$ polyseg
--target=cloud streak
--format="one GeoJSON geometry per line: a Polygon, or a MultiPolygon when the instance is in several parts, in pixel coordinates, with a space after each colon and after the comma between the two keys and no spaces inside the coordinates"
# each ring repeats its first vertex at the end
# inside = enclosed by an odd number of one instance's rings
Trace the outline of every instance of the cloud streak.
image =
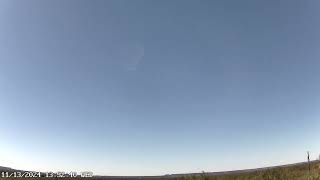
{"type": "Polygon", "coordinates": [[[134,46],[132,53],[128,59],[129,59],[127,63],[127,69],[130,71],[136,71],[139,65],[143,60],[145,52],[144,47],[142,46],[136,46],[135,48],[134,46]]]}

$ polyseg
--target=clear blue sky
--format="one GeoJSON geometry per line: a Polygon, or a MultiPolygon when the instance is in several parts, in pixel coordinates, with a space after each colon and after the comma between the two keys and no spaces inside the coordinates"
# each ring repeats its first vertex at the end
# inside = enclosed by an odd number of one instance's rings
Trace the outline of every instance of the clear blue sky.
{"type": "Polygon", "coordinates": [[[320,2],[316,0],[244,0],[190,1],[186,0],[136,1],[43,0],[34,1],[0,0],[0,165],[29,170],[78,171],[86,170],[102,175],[151,175],[240,169],[291,163],[306,160],[306,150],[311,151],[311,158],[315,159],[320,152],[320,32],[320,2]]]}

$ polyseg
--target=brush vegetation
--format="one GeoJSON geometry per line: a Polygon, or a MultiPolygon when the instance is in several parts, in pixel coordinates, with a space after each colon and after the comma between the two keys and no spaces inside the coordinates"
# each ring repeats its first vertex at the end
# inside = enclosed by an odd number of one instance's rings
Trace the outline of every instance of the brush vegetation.
{"type": "Polygon", "coordinates": [[[82,178],[78,177],[72,178],[47,178],[43,177],[39,178],[4,178],[0,177],[0,180],[21,179],[30,179],[28,180],[34,179],[41,180],[56,179],[73,180],[80,179],[103,180],[144,180],[148,179],[157,180],[320,180],[320,161],[312,161],[309,172],[309,167],[307,163],[283,167],[269,168],[263,169],[250,172],[242,172],[229,174],[219,175],[213,175],[215,176],[210,175],[205,172],[199,174],[193,175],[184,175],[177,177],[168,176],[146,177],[102,177],[82,178]]]}

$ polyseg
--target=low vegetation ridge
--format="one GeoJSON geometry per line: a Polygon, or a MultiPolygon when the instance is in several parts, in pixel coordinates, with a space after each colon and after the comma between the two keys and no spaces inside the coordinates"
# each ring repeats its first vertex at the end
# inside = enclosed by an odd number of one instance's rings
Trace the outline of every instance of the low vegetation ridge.
{"type": "MultiPolygon", "coordinates": [[[[161,176],[95,176],[91,179],[121,180],[139,180],[143,179],[172,180],[230,180],[285,180],[320,180],[320,163],[319,159],[314,161],[310,161],[310,164],[306,162],[285,165],[253,169],[237,170],[233,171],[213,172],[192,173],[186,174],[173,174],[161,176]]],[[[0,167],[0,172],[11,172],[22,171],[6,167],[0,167]]],[[[62,178],[65,179],[78,179],[76,178],[62,178]]],[[[12,179],[10,178],[4,178],[0,177],[0,179],[12,179]]],[[[33,179],[32,177],[27,179],[33,179]]]]}

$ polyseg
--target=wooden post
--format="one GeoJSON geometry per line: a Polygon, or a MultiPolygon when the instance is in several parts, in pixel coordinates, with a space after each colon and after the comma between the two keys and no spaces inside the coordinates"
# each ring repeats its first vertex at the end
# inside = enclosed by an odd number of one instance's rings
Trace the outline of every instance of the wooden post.
{"type": "Polygon", "coordinates": [[[307,154],[308,164],[309,174],[310,172],[310,158],[309,151],[307,151],[307,154]]]}

